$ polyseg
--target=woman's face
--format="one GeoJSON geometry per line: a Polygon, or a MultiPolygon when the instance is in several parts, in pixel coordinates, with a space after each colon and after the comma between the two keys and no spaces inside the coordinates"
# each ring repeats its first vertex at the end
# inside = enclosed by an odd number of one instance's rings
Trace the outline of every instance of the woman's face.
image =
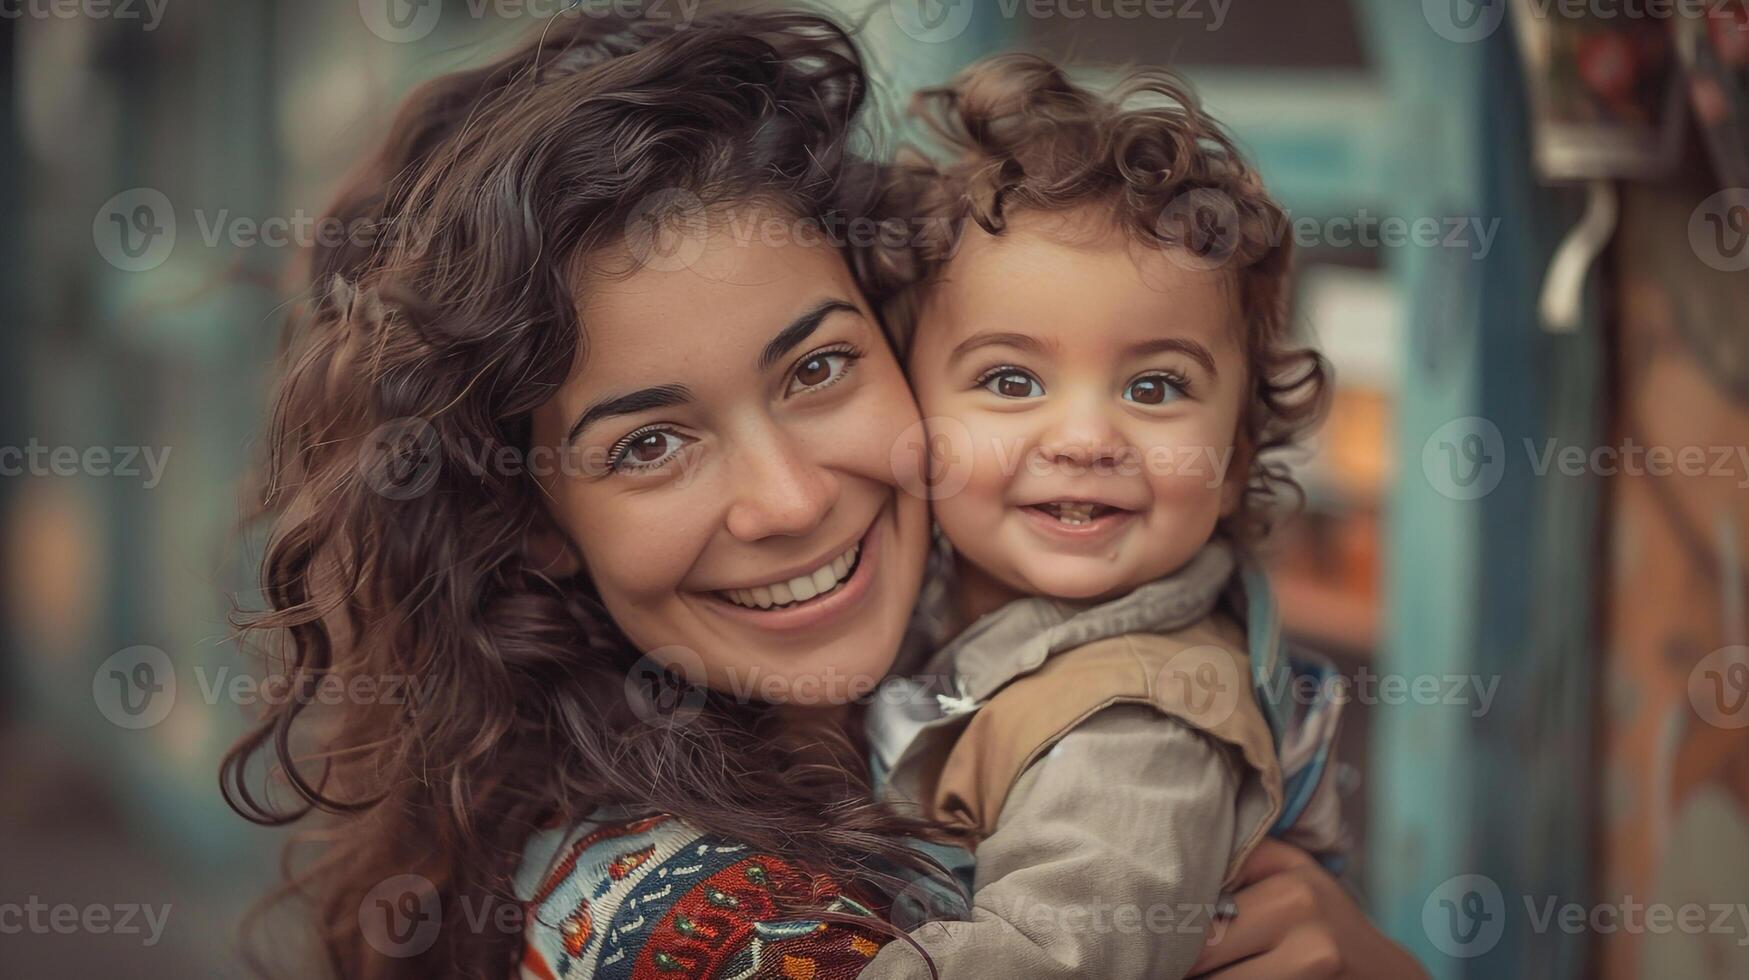
{"type": "Polygon", "coordinates": [[[927,545],[927,504],[900,487],[918,485],[920,460],[900,440],[917,436],[918,414],[903,375],[838,251],[802,236],[758,234],[788,219],[766,210],[714,216],[702,241],[683,251],[689,262],[650,263],[628,276],[590,278],[579,292],[585,345],[558,394],[533,414],[533,447],[572,462],[540,476],[552,511],[618,626],[652,658],[690,672],[702,665],[709,686],[744,699],[797,704],[839,703],[867,692],[890,668],[920,585],[927,545]]]}

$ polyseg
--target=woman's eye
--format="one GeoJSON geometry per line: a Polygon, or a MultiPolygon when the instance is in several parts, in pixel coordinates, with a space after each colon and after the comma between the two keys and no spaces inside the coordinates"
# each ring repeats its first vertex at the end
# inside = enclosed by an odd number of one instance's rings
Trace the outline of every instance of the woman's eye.
{"type": "Polygon", "coordinates": [[[981,382],[984,388],[1000,396],[1010,398],[1030,398],[1042,396],[1044,392],[1041,384],[1028,373],[1017,370],[1003,370],[989,375],[981,382]]]}
{"type": "Polygon", "coordinates": [[[854,353],[847,351],[833,351],[810,354],[798,362],[791,376],[791,382],[785,395],[793,395],[826,387],[842,379],[856,358],[854,353]]]}
{"type": "Polygon", "coordinates": [[[1182,387],[1177,381],[1166,375],[1155,374],[1142,376],[1132,381],[1126,388],[1123,395],[1125,399],[1141,404],[1158,405],[1174,400],[1182,395],[1182,387]]]}
{"type": "Polygon", "coordinates": [[[618,443],[610,453],[611,466],[616,471],[642,470],[660,466],[687,444],[688,440],[673,431],[665,429],[653,429],[634,433],[618,443]]]}

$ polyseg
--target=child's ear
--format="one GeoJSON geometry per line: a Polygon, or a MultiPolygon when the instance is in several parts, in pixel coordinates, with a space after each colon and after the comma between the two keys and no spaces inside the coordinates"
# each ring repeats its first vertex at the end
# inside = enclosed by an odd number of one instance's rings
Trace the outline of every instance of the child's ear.
{"type": "Polygon", "coordinates": [[[531,568],[555,579],[568,578],[578,573],[582,567],[581,555],[568,537],[549,521],[538,521],[525,532],[523,543],[523,555],[531,568]]]}

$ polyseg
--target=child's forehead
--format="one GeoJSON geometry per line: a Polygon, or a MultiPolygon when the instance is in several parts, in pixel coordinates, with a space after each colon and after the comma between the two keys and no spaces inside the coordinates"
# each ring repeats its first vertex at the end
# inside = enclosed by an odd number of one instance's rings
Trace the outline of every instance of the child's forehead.
{"type": "Polygon", "coordinates": [[[1191,326],[1193,321],[1236,326],[1239,321],[1239,296],[1231,270],[1202,262],[1188,252],[1140,240],[1114,220],[1108,209],[1085,207],[1063,211],[1015,213],[1000,233],[993,235],[970,223],[958,248],[924,290],[920,329],[962,331],[991,319],[1118,318],[1144,324],[1168,319],[1191,326]]]}

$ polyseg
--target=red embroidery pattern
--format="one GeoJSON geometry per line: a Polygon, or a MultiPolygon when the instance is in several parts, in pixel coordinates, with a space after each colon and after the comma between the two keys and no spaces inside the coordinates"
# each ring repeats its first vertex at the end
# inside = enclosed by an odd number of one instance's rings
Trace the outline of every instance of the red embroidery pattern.
{"type": "Polygon", "coordinates": [[[797,921],[798,915],[781,911],[777,899],[781,894],[795,901],[829,902],[840,893],[830,879],[801,873],[782,860],[768,856],[753,856],[723,869],[682,895],[651,933],[633,967],[632,980],[673,980],[677,976],[707,978],[736,975],[787,980],[851,980],[889,938],[878,931],[819,921],[797,921]],[[760,926],[770,926],[762,938],[760,926]]]}

